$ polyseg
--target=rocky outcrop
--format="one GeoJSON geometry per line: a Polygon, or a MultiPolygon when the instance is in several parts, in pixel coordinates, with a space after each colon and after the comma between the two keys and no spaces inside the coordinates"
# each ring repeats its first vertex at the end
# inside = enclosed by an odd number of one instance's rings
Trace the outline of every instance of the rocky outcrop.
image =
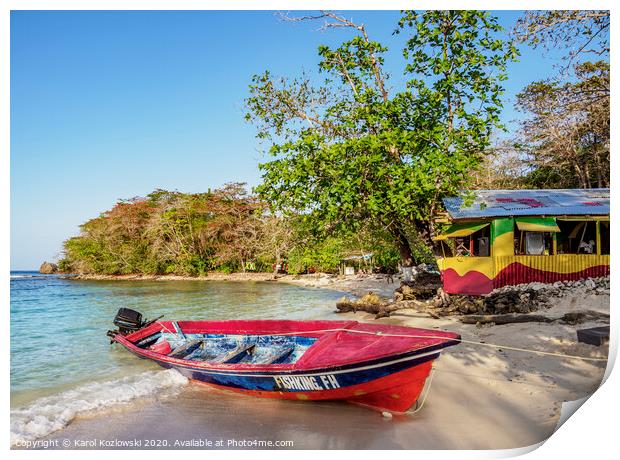
{"type": "Polygon", "coordinates": [[[52,274],[57,272],[58,271],[58,267],[56,264],[45,261],[41,265],[38,271],[42,274],[52,274]]]}
{"type": "MultiPolygon", "coordinates": [[[[359,300],[341,299],[337,304],[337,312],[364,311],[374,314],[379,318],[387,316],[400,309],[413,309],[425,312],[436,319],[442,316],[475,316],[463,322],[506,324],[510,322],[539,321],[555,321],[559,318],[548,318],[537,315],[532,316],[531,313],[551,307],[555,299],[566,296],[581,295],[610,295],[610,278],[590,278],[574,281],[562,281],[551,284],[546,284],[537,282],[499,288],[484,296],[452,295],[445,293],[441,287],[437,287],[440,279],[432,274],[425,274],[416,281],[403,283],[396,291],[393,299],[381,299],[377,297],[366,296],[359,300]]],[[[588,312],[587,316],[579,312],[579,317],[572,318],[570,314],[561,320],[568,323],[572,321],[576,323],[586,320],[592,319],[594,313],[588,312]]]]}
{"type": "Polygon", "coordinates": [[[395,301],[412,300],[428,300],[436,296],[439,288],[440,290],[442,285],[440,274],[436,272],[427,271],[419,273],[412,281],[406,281],[402,282],[400,287],[395,290],[395,301]]]}
{"type": "Polygon", "coordinates": [[[485,296],[448,295],[439,290],[437,297],[431,302],[439,315],[454,314],[506,314],[517,313],[524,314],[548,308],[555,299],[571,295],[579,294],[610,295],[610,282],[608,277],[602,278],[590,278],[573,281],[559,281],[552,284],[548,284],[537,282],[512,286],[506,286],[495,290],[485,296]]]}

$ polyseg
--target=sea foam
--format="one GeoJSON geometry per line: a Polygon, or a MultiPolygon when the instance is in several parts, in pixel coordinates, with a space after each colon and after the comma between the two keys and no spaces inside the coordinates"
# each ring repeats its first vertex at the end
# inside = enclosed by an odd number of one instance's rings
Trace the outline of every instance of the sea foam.
{"type": "Polygon", "coordinates": [[[31,441],[48,435],[66,426],[78,415],[95,412],[155,394],[174,394],[179,388],[187,383],[187,379],[175,370],[150,371],[114,380],[90,383],[54,395],[41,398],[24,407],[14,409],[10,411],[11,427],[11,445],[15,446],[26,441],[31,441]]]}

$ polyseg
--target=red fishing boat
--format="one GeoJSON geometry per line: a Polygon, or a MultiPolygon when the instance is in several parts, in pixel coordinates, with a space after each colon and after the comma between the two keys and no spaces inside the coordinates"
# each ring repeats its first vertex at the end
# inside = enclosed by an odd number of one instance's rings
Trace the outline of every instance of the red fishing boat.
{"type": "Polygon", "coordinates": [[[220,321],[143,321],[141,313],[121,308],[114,322],[120,329],[107,332],[112,340],[140,357],[152,360],[164,367],[176,369],[187,378],[219,388],[255,396],[297,400],[341,400],[395,413],[404,413],[417,402],[432,368],[433,361],[438,358],[442,349],[460,342],[460,336],[455,333],[398,326],[362,323],[355,321],[236,320],[220,321]]]}

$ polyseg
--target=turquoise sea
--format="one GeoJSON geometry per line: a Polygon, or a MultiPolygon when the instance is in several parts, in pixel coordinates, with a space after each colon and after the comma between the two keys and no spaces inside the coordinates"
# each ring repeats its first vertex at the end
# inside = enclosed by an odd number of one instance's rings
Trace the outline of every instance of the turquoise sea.
{"type": "Polygon", "coordinates": [[[333,317],[334,303],[343,294],[335,291],[299,287],[280,283],[258,282],[176,281],[86,281],[65,279],[60,276],[23,272],[11,272],[10,289],[11,345],[11,443],[41,438],[63,428],[79,415],[131,403],[153,394],[174,393],[186,381],[173,371],[163,370],[153,363],[138,359],[118,346],[111,346],[105,332],[113,327],[112,320],[119,307],[134,308],[150,319],[164,314],[166,318],[187,319],[283,318],[306,319],[333,317]]]}

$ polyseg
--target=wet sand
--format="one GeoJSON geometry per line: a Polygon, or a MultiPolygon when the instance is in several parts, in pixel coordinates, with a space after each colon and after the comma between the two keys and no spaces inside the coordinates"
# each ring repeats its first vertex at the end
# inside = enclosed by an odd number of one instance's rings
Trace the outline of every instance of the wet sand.
{"type": "Polygon", "coordinates": [[[81,448],[74,442],[93,441],[98,445],[103,440],[110,442],[140,440],[139,448],[217,448],[217,440],[223,440],[222,448],[245,448],[239,442],[246,440],[275,441],[293,441],[293,446],[277,448],[311,449],[495,449],[520,447],[535,444],[547,438],[555,429],[560,413],[561,401],[576,399],[592,392],[596,386],[594,376],[602,374],[602,370],[593,365],[566,366],[561,379],[550,379],[543,376],[523,376],[523,371],[512,368],[500,357],[467,354],[463,351],[458,354],[447,353],[438,361],[429,395],[422,410],[416,414],[386,418],[377,412],[344,403],[330,402],[295,402],[254,398],[211,389],[203,385],[190,383],[176,396],[147,401],[99,414],[94,418],[81,417],[64,429],[47,438],[61,441],[68,438],[73,443],[72,448],[81,448]],[[199,440],[211,440],[212,446],[200,446],[199,440]],[[488,362],[493,364],[495,372],[489,372],[488,362]],[[158,443],[147,446],[148,439],[158,443]]]}

